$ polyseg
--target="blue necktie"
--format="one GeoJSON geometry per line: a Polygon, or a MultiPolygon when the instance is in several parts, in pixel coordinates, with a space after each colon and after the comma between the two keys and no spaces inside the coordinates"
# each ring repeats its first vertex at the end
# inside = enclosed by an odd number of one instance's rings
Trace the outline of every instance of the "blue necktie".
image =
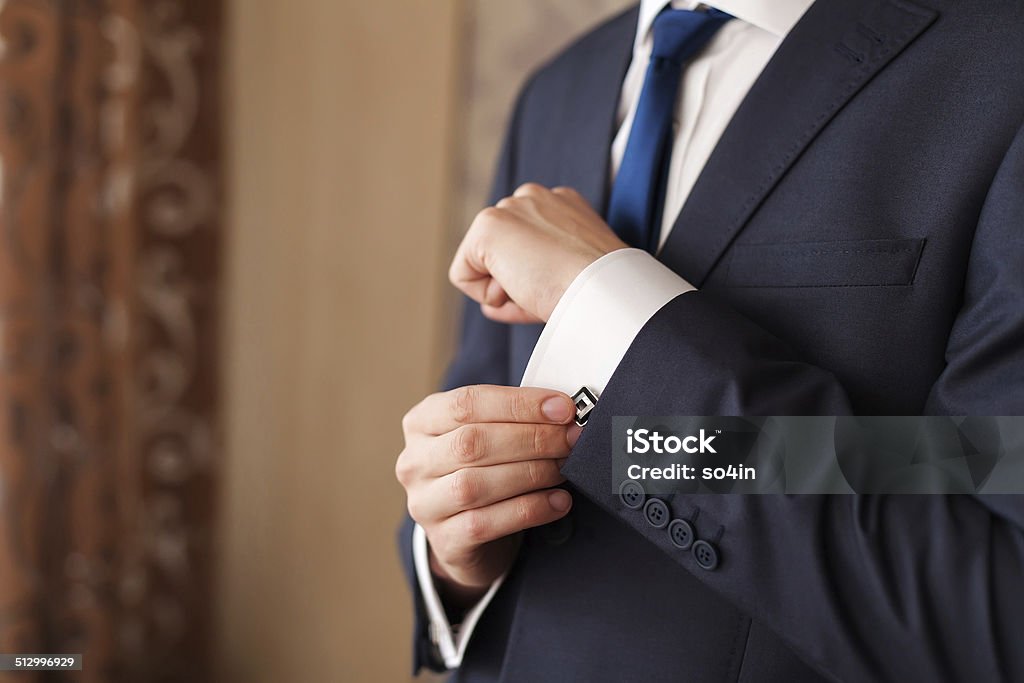
{"type": "Polygon", "coordinates": [[[667,10],[658,15],[653,24],[653,47],[650,61],[625,152],[611,194],[608,211],[608,223],[627,244],[655,253],[658,247],[669,157],[671,153],[673,114],[684,64],[699,51],[732,16],[710,8],[705,12],[682,10],[667,10]]]}

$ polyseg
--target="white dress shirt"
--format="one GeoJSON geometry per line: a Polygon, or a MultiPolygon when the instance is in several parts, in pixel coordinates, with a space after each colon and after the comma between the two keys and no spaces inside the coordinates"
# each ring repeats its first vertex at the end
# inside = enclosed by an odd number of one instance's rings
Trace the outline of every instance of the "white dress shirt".
{"type": "MultiPolygon", "coordinates": [[[[663,244],[700,173],[731,118],[773,53],[814,0],[718,0],[702,3],[691,0],[641,0],[632,60],[622,86],[618,116],[618,130],[611,147],[611,181],[622,161],[644,80],[653,43],[652,23],[664,6],[692,10],[704,3],[736,17],[723,26],[705,48],[684,66],[673,124],[674,135],[659,244],[663,244]]],[[[583,385],[599,395],[640,330],[663,305],[694,287],[643,250],[625,248],[602,257],[585,269],[571,284],[555,308],[540,337],[526,369],[522,385],[556,389],[572,395],[583,385]]],[[[504,578],[499,578],[467,615],[456,634],[448,622],[429,571],[427,542],[422,528],[415,526],[413,544],[417,576],[431,623],[430,632],[448,668],[458,668],[474,627],[504,578]]]]}

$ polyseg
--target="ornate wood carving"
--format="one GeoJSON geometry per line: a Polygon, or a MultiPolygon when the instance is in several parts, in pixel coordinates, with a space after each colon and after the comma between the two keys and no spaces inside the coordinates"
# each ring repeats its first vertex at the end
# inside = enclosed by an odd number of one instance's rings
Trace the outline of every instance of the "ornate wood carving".
{"type": "Polygon", "coordinates": [[[85,656],[85,681],[202,680],[209,667],[211,534],[215,495],[217,442],[216,320],[220,237],[218,55],[220,8],[214,0],[6,0],[0,4],[0,652],[82,652],[85,656]]]}

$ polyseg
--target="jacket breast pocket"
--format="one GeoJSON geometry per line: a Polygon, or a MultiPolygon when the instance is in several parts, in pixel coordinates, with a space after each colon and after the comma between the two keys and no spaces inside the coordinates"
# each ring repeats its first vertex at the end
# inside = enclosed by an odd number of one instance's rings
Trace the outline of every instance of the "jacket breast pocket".
{"type": "Polygon", "coordinates": [[[741,244],[734,246],[725,281],[726,287],[846,287],[869,286],[905,286],[913,283],[925,239],[879,239],[870,240],[786,243],[776,244],[741,244]]]}

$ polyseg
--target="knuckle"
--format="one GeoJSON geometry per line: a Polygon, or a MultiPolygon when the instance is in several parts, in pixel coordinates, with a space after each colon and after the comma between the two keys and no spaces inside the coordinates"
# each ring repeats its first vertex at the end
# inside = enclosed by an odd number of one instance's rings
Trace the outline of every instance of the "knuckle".
{"type": "Polygon", "coordinates": [[[406,509],[411,519],[422,525],[424,520],[423,511],[422,506],[418,498],[411,495],[407,497],[406,509]]]}
{"type": "Polygon", "coordinates": [[[403,487],[407,486],[412,479],[413,473],[413,466],[407,448],[401,452],[396,460],[395,467],[395,475],[397,480],[403,487]]]}
{"type": "Polygon", "coordinates": [[[542,426],[537,426],[532,428],[532,442],[530,445],[534,454],[541,455],[545,455],[549,453],[550,449],[550,430],[542,426]]]}
{"type": "Polygon", "coordinates": [[[529,422],[532,417],[532,406],[526,395],[521,392],[517,391],[512,393],[509,403],[509,410],[511,418],[516,422],[529,422]]]}
{"type": "Polygon", "coordinates": [[[456,429],[452,442],[453,454],[457,462],[464,464],[470,464],[478,460],[482,453],[480,443],[482,438],[482,434],[480,428],[474,425],[466,425],[456,429]]]}
{"type": "Polygon", "coordinates": [[[540,461],[534,460],[526,461],[526,476],[529,487],[532,491],[539,488],[544,485],[544,470],[540,461]]]}
{"type": "Polygon", "coordinates": [[[485,542],[489,540],[487,536],[489,527],[485,513],[477,510],[472,510],[462,513],[462,534],[465,540],[473,544],[485,542]]]}
{"type": "Polygon", "coordinates": [[[451,401],[451,418],[458,424],[467,424],[471,422],[474,414],[474,410],[477,399],[477,390],[471,386],[465,386],[453,391],[451,401]]]}
{"type": "Polygon", "coordinates": [[[426,410],[428,402],[436,399],[437,394],[431,394],[424,398],[409,409],[402,417],[401,422],[403,432],[406,436],[421,431],[417,425],[426,410]]]}
{"type": "Polygon", "coordinates": [[[402,417],[401,422],[403,433],[407,436],[413,432],[415,427],[415,422],[418,410],[422,404],[421,402],[409,409],[402,417]]]}
{"type": "Polygon", "coordinates": [[[483,225],[501,218],[503,208],[502,203],[505,202],[505,206],[508,206],[504,199],[497,204],[498,205],[486,207],[478,212],[474,221],[474,225],[483,225]]]}
{"type": "Polygon", "coordinates": [[[517,528],[524,529],[534,526],[536,514],[536,506],[531,497],[525,496],[521,496],[515,502],[513,513],[517,528]]]}
{"type": "Polygon", "coordinates": [[[542,189],[539,184],[532,182],[528,182],[521,185],[516,189],[515,194],[517,196],[530,196],[538,194],[542,189]]]}
{"type": "Polygon", "coordinates": [[[450,475],[450,494],[455,505],[462,508],[472,505],[476,500],[479,487],[476,477],[472,470],[467,469],[463,469],[455,472],[450,475]]]}

